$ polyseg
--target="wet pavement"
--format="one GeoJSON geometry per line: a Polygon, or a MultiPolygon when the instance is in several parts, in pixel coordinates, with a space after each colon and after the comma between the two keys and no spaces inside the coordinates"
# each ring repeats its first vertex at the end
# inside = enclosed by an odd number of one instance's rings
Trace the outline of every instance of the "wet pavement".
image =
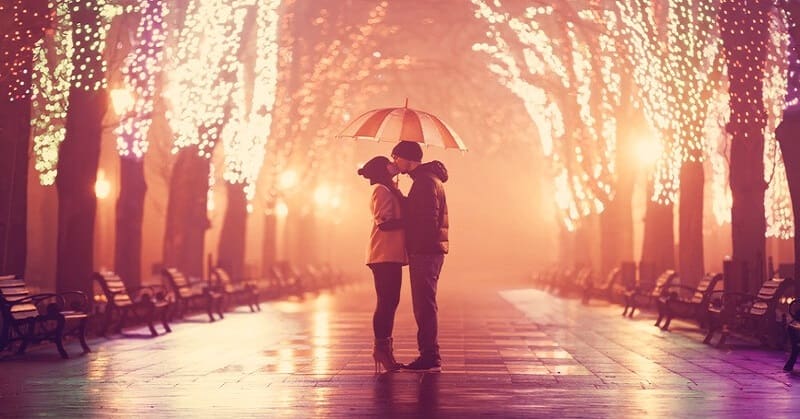
{"type": "MultiPolygon", "coordinates": [[[[782,371],[785,353],[740,345],[732,349],[717,349],[702,344],[702,334],[689,323],[673,322],[673,332],[664,332],[653,326],[654,314],[645,312],[632,319],[622,318],[620,306],[597,302],[584,306],[576,300],[558,298],[520,284],[496,285],[492,279],[444,280],[440,287],[440,339],[444,369],[442,373],[375,373],[371,353],[371,314],[374,298],[370,282],[300,300],[265,302],[261,314],[242,308],[211,324],[202,313],[174,324],[173,333],[149,339],[146,329],[127,329],[128,337],[91,338],[92,353],[80,356],[77,341],[66,345],[73,358],[62,362],[52,344],[36,347],[24,356],[5,356],[0,362],[0,417],[56,416],[61,417],[473,417],[720,417],[800,417],[800,372],[789,374],[782,371]]],[[[395,328],[396,356],[404,363],[416,356],[415,331],[406,281],[395,328]]]]}

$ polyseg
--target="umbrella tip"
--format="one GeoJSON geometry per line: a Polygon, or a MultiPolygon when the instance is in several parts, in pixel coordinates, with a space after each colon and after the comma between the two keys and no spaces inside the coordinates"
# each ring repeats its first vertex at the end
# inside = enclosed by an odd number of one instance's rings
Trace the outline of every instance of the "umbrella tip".
{"type": "Polygon", "coordinates": [[[405,98],[404,108],[407,108],[408,106],[408,98],[405,98]]]}

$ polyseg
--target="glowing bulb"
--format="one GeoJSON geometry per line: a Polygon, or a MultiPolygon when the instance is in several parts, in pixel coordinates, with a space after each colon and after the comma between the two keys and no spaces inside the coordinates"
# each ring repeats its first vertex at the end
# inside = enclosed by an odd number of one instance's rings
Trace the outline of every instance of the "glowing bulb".
{"type": "Polygon", "coordinates": [[[275,211],[276,215],[279,217],[283,218],[287,216],[289,211],[288,207],[285,202],[281,201],[280,201],[276,204],[275,211]]]}
{"type": "Polygon", "coordinates": [[[117,89],[110,90],[110,95],[114,110],[115,110],[116,114],[120,116],[125,114],[131,109],[135,102],[135,100],[131,92],[128,89],[121,88],[117,89]]]}
{"type": "Polygon", "coordinates": [[[326,185],[321,185],[315,190],[314,197],[315,203],[319,206],[323,206],[328,204],[331,199],[331,192],[330,188],[326,185]]]}
{"type": "Polygon", "coordinates": [[[100,169],[98,172],[96,181],[95,186],[95,194],[98,199],[105,199],[109,196],[111,191],[111,187],[110,182],[106,179],[105,175],[104,170],[100,169]]]}
{"type": "Polygon", "coordinates": [[[282,190],[288,190],[294,187],[298,182],[298,178],[297,174],[294,170],[288,169],[280,174],[278,182],[279,188],[282,190]]]}

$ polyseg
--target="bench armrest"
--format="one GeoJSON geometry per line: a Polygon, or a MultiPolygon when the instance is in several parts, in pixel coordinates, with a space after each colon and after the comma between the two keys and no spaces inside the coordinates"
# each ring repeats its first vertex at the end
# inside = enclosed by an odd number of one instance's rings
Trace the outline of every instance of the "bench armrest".
{"type": "Polygon", "coordinates": [[[57,294],[60,299],[60,309],[63,310],[67,309],[76,311],[89,312],[89,300],[85,293],[78,291],[68,291],[57,294]]]}

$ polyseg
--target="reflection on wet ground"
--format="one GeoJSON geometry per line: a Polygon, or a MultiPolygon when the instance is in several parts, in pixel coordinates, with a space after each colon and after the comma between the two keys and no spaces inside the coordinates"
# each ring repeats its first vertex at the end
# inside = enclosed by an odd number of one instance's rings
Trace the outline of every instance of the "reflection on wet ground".
{"type": "MultiPolygon", "coordinates": [[[[468,287],[446,282],[440,287],[441,339],[444,373],[400,373],[374,374],[371,356],[371,331],[372,289],[369,283],[299,301],[267,302],[260,314],[241,309],[210,325],[198,317],[175,324],[173,333],[152,339],[130,338],[92,339],[93,353],[62,361],[51,346],[38,347],[23,357],[7,357],[0,362],[0,417],[56,416],[255,417],[469,417],[476,416],[525,417],[555,415],[560,417],[723,416],[792,416],[800,413],[800,376],[781,372],[785,354],[753,348],[719,350],[701,344],[702,336],[687,324],[676,324],[674,332],[661,332],[646,313],[633,320],[621,318],[619,307],[595,302],[587,307],[574,300],[559,299],[536,290],[477,281],[468,287]]],[[[416,355],[415,328],[406,289],[394,330],[398,360],[409,362],[416,355]]]]}

